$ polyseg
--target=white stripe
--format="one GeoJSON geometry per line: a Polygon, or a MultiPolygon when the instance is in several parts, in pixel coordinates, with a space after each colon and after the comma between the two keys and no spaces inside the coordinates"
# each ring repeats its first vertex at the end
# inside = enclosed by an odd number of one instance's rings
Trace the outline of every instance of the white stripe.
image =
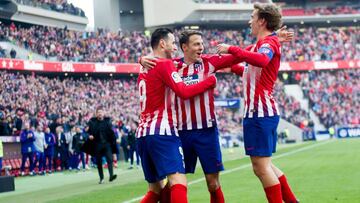
{"type": "Polygon", "coordinates": [[[243,78],[243,89],[244,105],[244,113],[243,117],[245,118],[246,116],[247,110],[248,112],[247,97],[247,77],[249,73],[248,74],[249,69],[248,66],[246,66],[244,67],[243,78]]]}
{"type": "Polygon", "coordinates": [[[280,113],[277,102],[276,103],[274,99],[273,99],[276,111],[277,111],[277,115],[280,115],[280,113]]]}
{"type": "Polygon", "coordinates": [[[154,116],[151,123],[150,127],[150,131],[149,133],[150,135],[154,135],[155,134],[155,130],[158,116],[159,112],[158,110],[154,112],[154,116]]]}
{"type": "Polygon", "coordinates": [[[196,119],[197,125],[197,129],[201,129],[203,128],[202,123],[201,109],[200,100],[200,96],[196,96],[194,99],[196,119]]]}
{"type": "MultiPolygon", "coordinates": [[[[181,103],[182,99],[179,97],[177,97],[178,103],[178,116],[179,114],[178,121],[178,128],[179,130],[183,130],[183,125],[182,114],[186,112],[182,112],[181,103]]],[[[181,77],[183,76],[184,65],[182,68],[178,69],[178,72],[181,77]]]]}
{"type": "Polygon", "coordinates": [[[259,97],[257,98],[259,98],[258,105],[258,117],[264,117],[264,113],[263,106],[261,99],[261,95],[259,93],[259,97]]]}
{"type": "Polygon", "coordinates": [[[192,130],[191,116],[190,101],[191,100],[184,100],[185,106],[186,119],[187,125],[187,130],[192,130]]]}
{"type": "Polygon", "coordinates": [[[209,100],[210,96],[210,91],[206,91],[204,94],[204,99],[205,109],[206,121],[208,129],[210,127],[212,127],[212,122],[209,121],[211,121],[210,106],[210,98],[209,100]]]}
{"type": "Polygon", "coordinates": [[[175,106],[176,104],[175,100],[176,98],[175,93],[172,91],[170,91],[171,97],[171,108],[173,123],[174,128],[177,129],[177,123],[176,110],[175,106]]]}
{"type": "Polygon", "coordinates": [[[253,67],[250,67],[248,71],[250,72],[250,99],[249,114],[249,118],[251,118],[253,117],[254,103],[255,88],[256,82],[256,71],[257,67],[251,66],[253,67]]]}
{"type": "Polygon", "coordinates": [[[147,129],[146,128],[148,127],[148,123],[151,119],[151,115],[147,115],[146,120],[145,118],[145,123],[143,127],[143,133],[142,131],[143,136],[146,136],[147,129]]]}
{"type": "MultiPolygon", "coordinates": [[[[287,152],[276,156],[276,155],[272,157],[272,160],[274,160],[289,156],[296,154],[300,152],[306,151],[329,143],[334,142],[334,140],[329,141],[319,142],[313,145],[307,146],[297,149],[293,151],[287,152]]],[[[253,165],[251,164],[247,164],[238,167],[221,172],[221,175],[223,175],[246,169],[247,168],[249,168],[253,165]]],[[[202,177],[189,182],[188,181],[188,186],[205,181],[205,179],[206,178],[202,177]]],[[[136,202],[142,199],[143,197],[144,196],[141,196],[137,197],[127,201],[122,202],[124,203],[131,203],[136,202]]]]}
{"type": "Polygon", "coordinates": [[[273,116],[274,114],[272,107],[272,105],[270,101],[269,94],[268,96],[268,91],[266,90],[264,90],[264,93],[266,104],[268,111],[268,116],[273,116]]]}
{"type": "Polygon", "coordinates": [[[161,121],[159,134],[161,135],[165,135],[166,131],[166,124],[167,122],[165,118],[166,110],[164,109],[162,113],[162,116],[161,121]]]}
{"type": "MultiPolygon", "coordinates": [[[[197,96],[196,96],[194,100],[196,113],[197,127],[197,129],[202,129],[204,127],[203,124],[203,119],[207,120],[205,119],[207,118],[203,118],[201,113],[201,109],[204,108],[209,108],[209,106],[201,106],[201,95],[197,96]]],[[[200,72],[198,72],[199,80],[200,82],[204,80],[205,68],[205,66],[203,62],[202,63],[202,68],[200,72]]],[[[207,93],[205,92],[201,94],[204,96],[207,93]]],[[[209,65],[211,65],[210,62],[209,65]]]]}
{"type": "MultiPolygon", "coordinates": [[[[187,129],[190,130],[192,129],[192,124],[193,120],[192,122],[191,106],[190,99],[189,99],[185,101],[186,113],[187,125],[187,129]]],[[[186,76],[192,76],[194,73],[194,64],[190,64],[189,66],[188,64],[188,71],[186,76]]],[[[194,115],[195,117],[197,116],[195,115],[194,115]]]]}
{"type": "Polygon", "coordinates": [[[178,103],[178,116],[179,114],[178,121],[178,126],[177,126],[179,130],[182,130],[183,126],[182,115],[181,100],[182,101],[179,97],[177,97],[178,103]]]}

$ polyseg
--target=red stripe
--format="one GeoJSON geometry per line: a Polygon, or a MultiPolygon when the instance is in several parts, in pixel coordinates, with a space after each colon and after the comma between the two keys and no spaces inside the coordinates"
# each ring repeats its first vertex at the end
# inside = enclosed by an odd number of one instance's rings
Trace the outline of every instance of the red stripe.
{"type": "Polygon", "coordinates": [[[155,134],[159,134],[161,125],[161,120],[162,122],[163,117],[162,115],[164,110],[159,110],[159,112],[155,127],[155,134]]]}
{"type": "Polygon", "coordinates": [[[191,98],[190,101],[191,117],[192,129],[196,129],[197,127],[196,117],[195,106],[194,98],[191,98]]]}
{"type": "Polygon", "coordinates": [[[268,116],[269,115],[267,106],[265,97],[265,93],[263,91],[260,97],[262,102],[264,114],[264,116],[268,116]]]}
{"type": "MultiPolygon", "coordinates": [[[[183,99],[181,99],[181,103],[182,117],[183,129],[187,129],[187,117],[186,113],[185,104],[183,99]]],[[[183,77],[187,76],[188,72],[188,68],[189,70],[188,66],[183,69],[183,73],[182,75],[183,77]]]]}
{"type": "MultiPolygon", "coordinates": [[[[271,97],[270,96],[270,100],[274,114],[274,115],[278,115],[278,113],[275,106],[275,102],[273,98],[271,97]]],[[[268,94],[271,95],[271,93],[268,94]]]]}
{"type": "Polygon", "coordinates": [[[171,129],[173,128],[173,124],[172,111],[171,93],[170,89],[166,89],[167,93],[167,107],[166,105],[167,110],[169,125],[171,129]]]}
{"type": "Polygon", "coordinates": [[[178,102],[178,98],[175,94],[175,102],[174,100],[175,105],[175,109],[176,117],[177,121],[176,126],[179,127],[179,115],[178,102]]]}
{"type": "MultiPolygon", "coordinates": [[[[204,104],[204,109],[203,109],[206,116],[205,109],[205,108],[209,108],[210,115],[211,119],[215,119],[214,95],[214,89],[211,89],[206,92],[203,94],[208,94],[209,102],[209,106],[205,106],[204,104]]],[[[210,70],[210,66],[209,62],[204,60],[203,65],[204,63],[204,76],[202,77],[206,78],[208,77],[210,70]]],[[[210,118],[207,118],[205,115],[203,118],[203,122],[205,122],[207,127],[207,123],[210,118]]]]}
{"type": "Polygon", "coordinates": [[[251,84],[250,75],[251,67],[249,67],[248,70],[247,74],[246,78],[247,76],[247,82],[246,80],[247,84],[246,88],[247,102],[246,100],[247,106],[247,111],[243,113],[246,113],[244,114],[248,116],[248,115],[250,108],[250,92],[251,84]]]}
{"type": "Polygon", "coordinates": [[[200,103],[201,115],[201,119],[203,128],[207,128],[206,114],[205,107],[206,109],[205,102],[204,94],[201,94],[200,97],[200,103]]]}

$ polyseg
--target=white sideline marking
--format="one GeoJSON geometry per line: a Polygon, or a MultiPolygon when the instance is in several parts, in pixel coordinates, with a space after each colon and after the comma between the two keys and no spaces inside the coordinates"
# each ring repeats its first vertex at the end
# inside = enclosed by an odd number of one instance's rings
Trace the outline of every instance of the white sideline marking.
{"type": "MultiPolygon", "coordinates": [[[[272,160],[275,160],[283,157],[292,155],[297,153],[300,152],[317,147],[331,142],[334,141],[333,139],[332,141],[328,141],[317,143],[313,145],[303,147],[293,151],[288,152],[272,157],[272,160]]],[[[223,172],[220,173],[223,174],[221,175],[230,173],[240,170],[250,167],[251,167],[251,164],[245,164],[247,165],[242,165],[242,166],[227,170],[223,172]]],[[[188,186],[204,181],[205,181],[205,178],[203,177],[192,181],[188,183],[188,186]]],[[[140,197],[137,197],[127,201],[122,202],[124,203],[132,203],[140,200],[144,197],[142,196],[138,196],[140,197]]]]}

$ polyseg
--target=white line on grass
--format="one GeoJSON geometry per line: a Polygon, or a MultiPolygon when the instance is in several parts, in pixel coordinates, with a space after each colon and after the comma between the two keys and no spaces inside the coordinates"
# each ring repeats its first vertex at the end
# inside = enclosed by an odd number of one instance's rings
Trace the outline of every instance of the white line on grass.
{"type": "MultiPolygon", "coordinates": [[[[272,160],[275,160],[283,157],[292,155],[297,153],[300,152],[317,147],[331,142],[332,141],[323,141],[325,142],[320,142],[313,145],[303,147],[293,151],[288,152],[272,157],[272,160]]],[[[220,173],[223,174],[221,175],[230,173],[240,170],[250,167],[251,167],[251,164],[245,164],[247,165],[242,165],[242,166],[227,170],[223,172],[220,173]]],[[[189,182],[187,186],[192,185],[206,180],[205,179],[204,177],[201,178],[197,179],[189,182]]],[[[138,196],[140,197],[137,197],[127,201],[122,202],[124,203],[132,203],[140,200],[144,197],[142,196],[138,196]]]]}

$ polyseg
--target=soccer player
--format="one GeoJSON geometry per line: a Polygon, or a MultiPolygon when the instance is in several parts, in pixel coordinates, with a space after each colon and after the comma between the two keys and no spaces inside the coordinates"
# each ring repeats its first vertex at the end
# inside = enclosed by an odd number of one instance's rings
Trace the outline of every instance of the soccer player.
{"type": "Polygon", "coordinates": [[[283,172],[274,165],[271,160],[272,153],[276,152],[277,134],[276,132],[279,121],[279,111],[276,102],[272,95],[273,88],[275,84],[280,66],[281,48],[279,41],[274,32],[281,24],[281,14],[279,8],[272,4],[255,4],[249,23],[251,28],[251,34],[257,38],[257,43],[251,46],[250,51],[244,50],[238,47],[222,44],[218,45],[218,53],[229,53],[247,63],[247,65],[242,73],[243,77],[243,82],[245,107],[243,124],[244,136],[244,141],[246,154],[250,156],[254,172],[261,182],[265,191],[269,203],[281,203],[284,201],[287,203],[293,203],[298,202],[290,188],[283,172]]]}
{"type": "MultiPolygon", "coordinates": [[[[210,203],[220,203],[225,202],[219,179],[219,172],[223,170],[222,160],[219,141],[219,133],[217,128],[214,104],[214,91],[211,89],[202,94],[190,99],[175,98],[178,102],[178,110],[177,117],[179,133],[181,139],[184,152],[185,173],[194,173],[197,161],[197,158],[199,158],[205,177],[210,197],[210,203]]],[[[184,58],[175,59],[177,66],[177,71],[187,85],[195,84],[203,80],[206,76],[224,68],[231,67],[232,72],[237,73],[243,71],[243,67],[237,65],[241,60],[231,55],[203,55],[204,49],[202,35],[201,31],[191,30],[186,30],[181,33],[179,39],[180,47],[184,54],[184,58]]],[[[278,31],[283,41],[288,41],[292,39],[293,33],[285,31],[286,26],[278,31]]],[[[143,58],[140,62],[150,69],[152,64],[150,59],[143,58]]]]}
{"type": "Polygon", "coordinates": [[[172,62],[172,54],[177,48],[175,44],[175,38],[171,30],[164,28],[159,28],[152,33],[151,40],[151,46],[153,50],[154,56],[158,58],[157,64],[153,69],[149,70],[141,68],[138,80],[141,112],[139,125],[136,134],[137,140],[137,144],[145,178],[149,185],[149,191],[141,201],[141,203],[159,202],[160,198],[160,194],[164,187],[163,180],[167,177],[170,187],[170,199],[172,203],[187,203],[187,190],[181,143],[176,126],[176,116],[177,100],[175,100],[176,95],[184,99],[188,99],[203,92],[208,89],[215,88],[216,80],[215,76],[210,76],[198,84],[187,86],[182,80],[172,62]]]}

